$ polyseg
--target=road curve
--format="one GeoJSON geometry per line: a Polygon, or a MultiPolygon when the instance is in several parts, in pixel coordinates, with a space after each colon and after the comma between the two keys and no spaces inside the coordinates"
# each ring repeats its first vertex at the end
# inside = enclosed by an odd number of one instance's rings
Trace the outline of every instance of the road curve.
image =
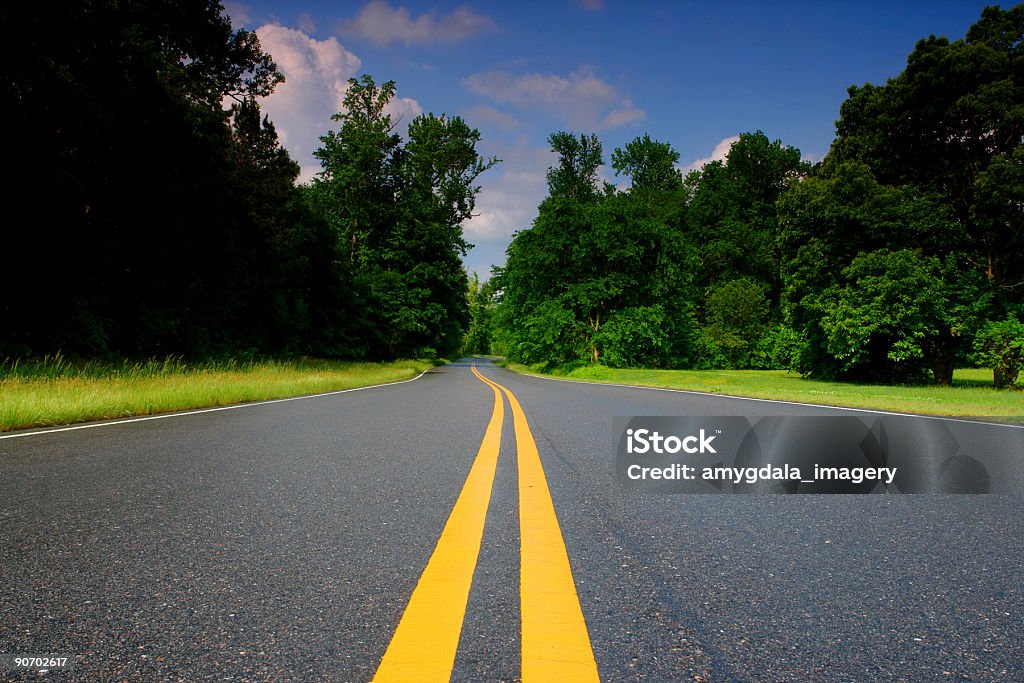
{"type": "MultiPolygon", "coordinates": [[[[434,370],[415,382],[304,400],[0,440],[0,653],[74,655],[76,668],[64,680],[290,680],[371,681],[433,556],[495,417],[497,390],[475,376],[468,359],[434,370]]],[[[475,360],[483,377],[504,389],[496,459],[480,538],[450,678],[459,681],[519,680],[524,673],[521,586],[520,452],[525,438],[515,427],[511,399],[516,400],[535,443],[598,675],[604,681],[1024,681],[1024,527],[1020,495],[778,496],[625,494],[612,480],[612,420],[637,415],[832,415],[836,410],[627,388],[574,384],[523,377],[475,360]]],[[[1002,427],[956,424],[957,438],[1003,443],[1002,427]]]]}

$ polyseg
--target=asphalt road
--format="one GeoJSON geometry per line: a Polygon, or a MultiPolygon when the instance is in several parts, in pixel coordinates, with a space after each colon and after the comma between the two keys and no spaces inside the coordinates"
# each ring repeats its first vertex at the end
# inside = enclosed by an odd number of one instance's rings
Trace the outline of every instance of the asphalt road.
{"type": "MultiPolygon", "coordinates": [[[[377,670],[472,467],[494,407],[494,393],[464,361],[437,369],[413,382],[335,395],[71,431],[49,431],[0,441],[0,654],[72,654],[76,670],[46,676],[59,680],[292,680],[369,681],[377,670]]],[[[598,672],[604,681],[1024,681],[1024,520],[1021,495],[673,495],[624,492],[612,478],[612,418],[642,415],[837,415],[842,411],[658,391],[565,383],[518,376],[480,361],[481,374],[507,388],[522,405],[544,469],[598,672]]],[[[519,471],[511,405],[505,397],[501,444],[452,681],[518,680],[521,676],[519,471]]],[[[1021,429],[943,422],[963,448],[983,446],[1016,459],[1021,429]]],[[[1018,471],[991,469],[995,491],[1018,471]]],[[[35,680],[39,674],[6,674],[13,680],[35,680]]]]}

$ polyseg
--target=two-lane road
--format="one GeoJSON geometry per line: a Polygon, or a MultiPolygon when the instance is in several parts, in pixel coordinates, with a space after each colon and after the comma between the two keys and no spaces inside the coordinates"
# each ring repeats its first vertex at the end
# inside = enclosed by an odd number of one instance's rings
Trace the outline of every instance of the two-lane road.
{"type": "MultiPolygon", "coordinates": [[[[478,360],[479,378],[468,360],[437,369],[412,382],[327,396],[74,430],[0,436],[0,653],[76,655],[72,680],[371,680],[390,651],[404,667],[419,638],[456,639],[452,680],[479,681],[530,678],[529,652],[552,642],[584,679],[588,655],[602,680],[807,681],[1024,681],[1024,520],[1019,496],[781,496],[625,494],[612,477],[612,420],[635,415],[826,415],[843,411],[657,391],[568,383],[518,376],[478,360]],[[431,604],[454,616],[434,627],[431,604]],[[557,534],[542,513],[546,503],[554,511],[557,534]],[[529,441],[536,446],[537,467],[529,463],[529,441]]],[[[958,433],[1000,445],[1013,428],[956,424],[958,433]]],[[[423,661],[443,658],[433,645],[423,661]]]]}

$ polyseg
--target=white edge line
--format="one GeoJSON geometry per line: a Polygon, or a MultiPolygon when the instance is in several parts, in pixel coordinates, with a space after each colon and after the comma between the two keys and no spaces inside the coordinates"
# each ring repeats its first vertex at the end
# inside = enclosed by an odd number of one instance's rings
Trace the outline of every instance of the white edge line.
{"type": "Polygon", "coordinates": [[[1018,429],[1024,429],[1024,425],[1019,425],[958,418],[895,412],[821,404],[739,396],[690,390],[599,382],[591,382],[523,373],[502,368],[521,376],[546,380],[582,384],[590,386],[605,386],[658,391],[750,401],[775,403],[787,405],[804,406],[892,416],[917,418],[1018,429]]]}
{"type": "Polygon", "coordinates": [[[34,436],[132,423],[238,409],[243,408],[324,397],[346,393],[407,383],[417,380],[431,371],[428,369],[411,379],[321,393],[275,399],[248,402],[195,410],[180,411],[121,419],[109,421],[101,421],[47,429],[41,429],[29,431],[17,431],[12,433],[0,434],[0,440],[34,436]]]}

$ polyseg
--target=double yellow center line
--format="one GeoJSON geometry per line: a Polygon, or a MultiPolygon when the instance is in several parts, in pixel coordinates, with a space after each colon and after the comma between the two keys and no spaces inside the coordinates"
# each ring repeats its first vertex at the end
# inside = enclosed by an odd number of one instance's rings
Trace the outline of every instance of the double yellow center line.
{"type": "Polygon", "coordinates": [[[449,681],[452,671],[484,529],[500,447],[504,408],[501,391],[507,396],[512,410],[517,448],[519,484],[521,633],[522,639],[522,680],[527,683],[534,681],[598,681],[598,673],[564,543],[538,451],[523,410],[515,396],[507,388],[482,376],[473,366],[472,373],[494,391],[494,408],[478,454],[432,555],[418,583],[373,679],[377,683],[396,681],[449,681]]]}

